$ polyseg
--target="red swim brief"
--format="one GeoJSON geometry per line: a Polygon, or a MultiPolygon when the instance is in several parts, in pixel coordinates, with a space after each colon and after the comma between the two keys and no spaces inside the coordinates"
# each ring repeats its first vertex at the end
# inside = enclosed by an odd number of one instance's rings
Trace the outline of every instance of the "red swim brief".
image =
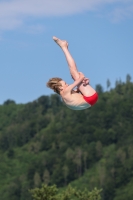
{"type": "Polygon", "coordinates": [[[83,97],[87,103],[88,103],[92,106],[93,105],[97,102],[98,98],[98,94],[97,93],[93,94],[93,95],[88,97],[84,96],[83,97]]]}

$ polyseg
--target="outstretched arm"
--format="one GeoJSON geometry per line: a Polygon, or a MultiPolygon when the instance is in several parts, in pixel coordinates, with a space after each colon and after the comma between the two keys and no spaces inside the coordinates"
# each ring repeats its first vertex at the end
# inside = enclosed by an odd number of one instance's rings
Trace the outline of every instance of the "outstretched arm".
{"type": "Polygon", "coordinates": [[[66,94],[71,93],[71,92],[73,89],[74,88],[80,84],[83,80],[85,77],[83,73],[79,72],[79,80],[78,78],[75,82],[74,80],[74,83],[70,85],[65,89],[64,94],[66,94]]]}

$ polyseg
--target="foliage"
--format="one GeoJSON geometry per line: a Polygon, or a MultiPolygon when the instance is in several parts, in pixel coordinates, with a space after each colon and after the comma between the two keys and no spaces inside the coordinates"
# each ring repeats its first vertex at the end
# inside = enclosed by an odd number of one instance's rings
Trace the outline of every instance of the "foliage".
{"type": "Polygon", "coordinates": [[[56,184],[58,188],[66,188],[69,183],[78,190],[82,190],[86,187],[92,190],[96,187],[103,188],[102,195],[102,200],[112,200],[123,199],[127,194],[128,200],[132,199],[132,193],[130,189],[132,185],[133,153],[133,136],[132,132],[133,128],[133,84],[131,81],[131,76],[127,75],[125,84],[120,80],[116,82],[116,87],[109,90],[109,81],[107,86],[108,91],[104,92],[101,85],[98,85],[99,91],[99,99],[96,105],[88,109],[81,111],[74,111],[67,108],[63,103],[58,95],[42,96],[35,101],[24,104],[17,104],[11,100],[7,102],[0,106],[0,200],[32,200],[28,190],[31,188],[40,187],[42,183],[48,184],[50,186],[56,184]]]}
{"type": "Polygon", "coordinates": [[[37,188],[30,190],[30,194],[31,193],[34,200],[73,200],[71,199],[78,200],[101,200],[100,194],[101,190],[97,190],[95,187],[94,190],[90,192],[86,189],[83,190],[83,191],[73,188],[69,185],[62,193],[59,193],[59,191],[56,186],[57,185],[49,186],[43,184],[41,188],[37,188]]]}

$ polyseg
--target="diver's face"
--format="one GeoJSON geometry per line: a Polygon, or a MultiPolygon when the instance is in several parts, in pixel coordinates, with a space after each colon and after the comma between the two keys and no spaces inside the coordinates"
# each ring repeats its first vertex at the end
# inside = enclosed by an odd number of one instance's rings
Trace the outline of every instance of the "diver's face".
{"type": "Polygon", "coordinates": [[[66,89],[69,85],[68,84],[67,85],[65,81],[61,80],[60,82],[62,86],[60,86],[61,91],[62,90],[66,89]]]}

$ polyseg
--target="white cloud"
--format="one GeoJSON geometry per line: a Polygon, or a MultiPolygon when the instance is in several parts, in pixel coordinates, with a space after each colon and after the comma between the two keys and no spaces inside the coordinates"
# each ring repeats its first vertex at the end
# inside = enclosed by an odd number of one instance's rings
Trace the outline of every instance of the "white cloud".
{"type": "Polygon", "coordinates": [[[106,6],[112,5],[111,6],[112,10],[106,15],[110,15],[112,19],[117,21],[127,17],[131,17],[133,14],[133,0],[81,0],[30,0],[2,0],[0,3],[0,30],[10,30],[22,26],[25,22],[28,17],[38,17],[68,15],[79,13],[86,11],[93,11],[98,12],[103,9],[106,10],[106,6]]]}
{"type": "Polygon", "coordinates": [[[110,17],[113,22],[118,22],[125,19],[130,18],[133,16],[133,4],[130,6],[126,6],[125,8],[123,7],[118,7],[113,10],[110,14],[110,17]]]}
{"type": "Polygon", "coordinates": [[[31,25],[26,28],[26,32],[33,34],[37,34],[42,33],[45,31],[45,27],[42,25],[39,24],[35,25],[31,25]]]}

